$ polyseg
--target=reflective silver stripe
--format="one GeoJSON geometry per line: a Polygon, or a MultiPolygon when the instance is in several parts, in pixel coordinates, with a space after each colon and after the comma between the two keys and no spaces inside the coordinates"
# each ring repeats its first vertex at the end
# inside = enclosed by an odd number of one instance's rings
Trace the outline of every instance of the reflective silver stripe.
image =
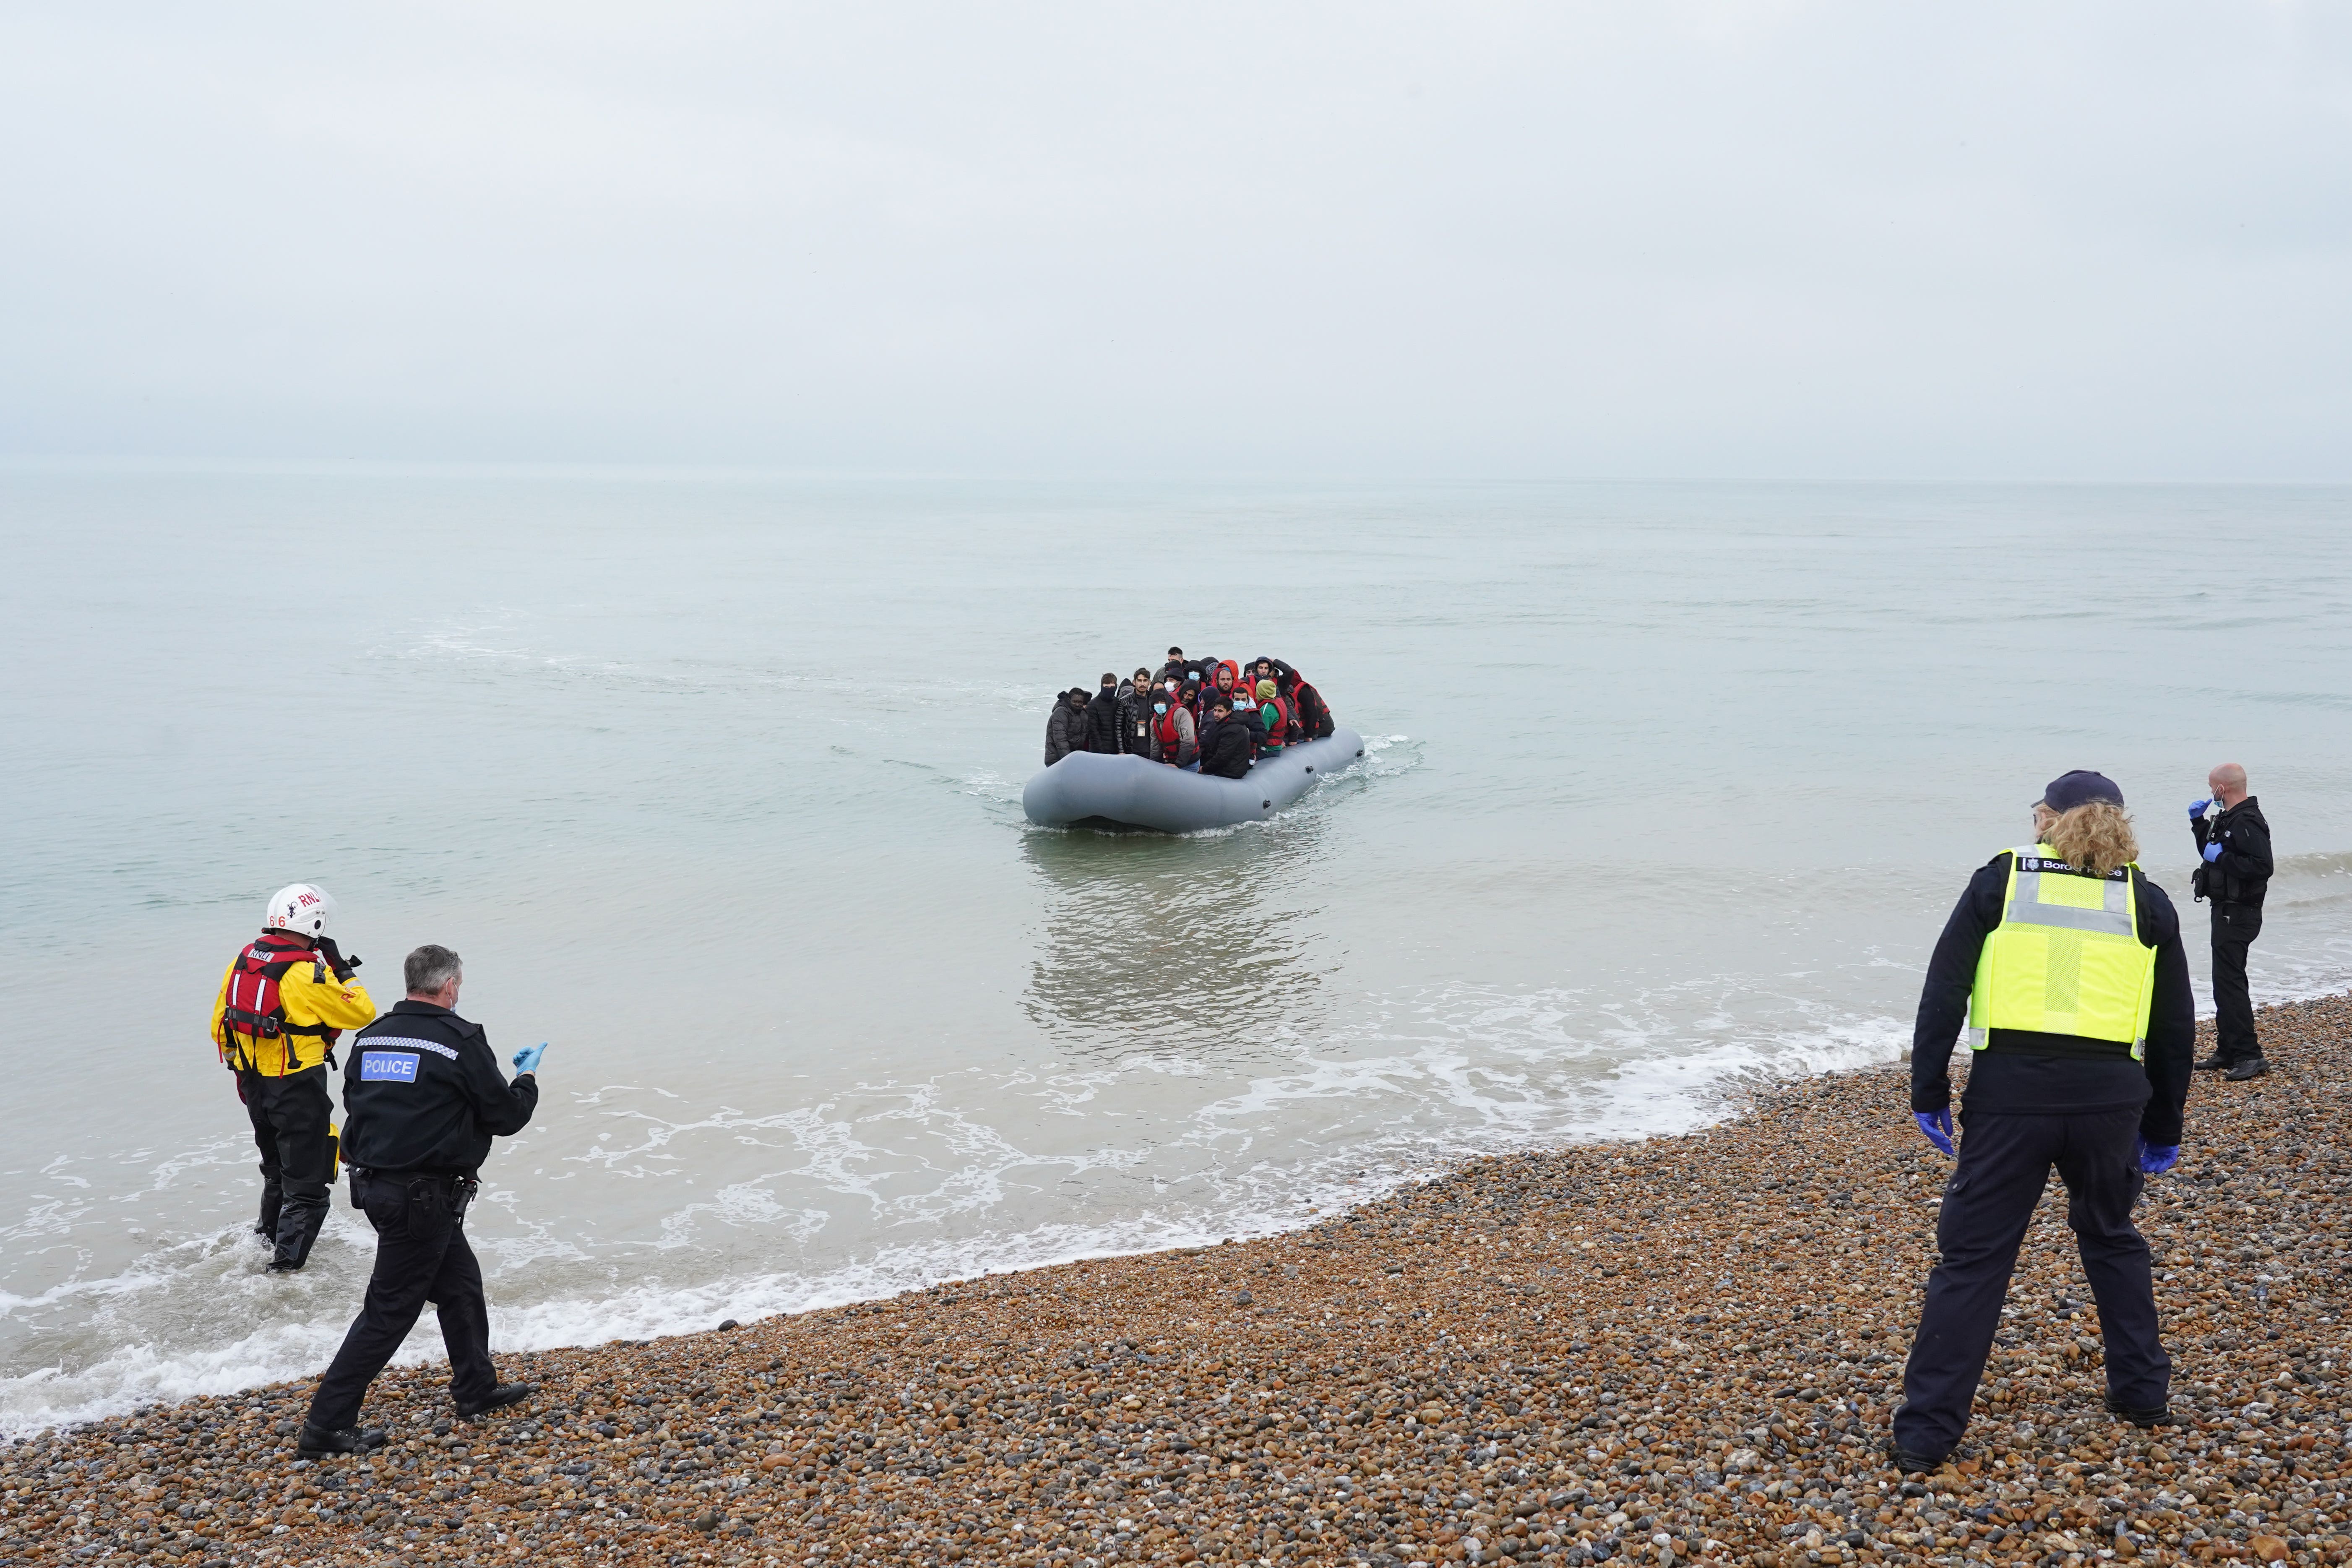
{"type": "Polygon", "coordinates": [[[2129,887],[2126,881],[2107,880],[2102,883],[2104,908],[2096,910],[2039,901],[2043,873],[2019,871],[2015,878],[2015,891],[2005,916],[2011,922],[2130,936],[2137,935],[2129,906],[2129,887]]]}

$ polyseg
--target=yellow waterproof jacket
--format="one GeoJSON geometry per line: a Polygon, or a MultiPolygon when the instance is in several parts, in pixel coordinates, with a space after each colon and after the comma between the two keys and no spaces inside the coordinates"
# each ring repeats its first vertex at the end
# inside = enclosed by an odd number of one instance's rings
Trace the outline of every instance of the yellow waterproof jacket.
{"type": "MultiPolygon", "coordinates": [[[[358,981],[337,981],[331,971],[310,963],[294,963],[278,981],[278,996],[288,1024],[302,1026],[326,1026],[341,1030],[356,1029],[373,1021],[377,1012],[366,990],[358,981]]],[[[212,1012],[210,1035],[231,1068],[248,1067],[265,1076],[288,1076],[321,1065],[331,1046],[323,1037],[310,1034],[289,1034],[259,1038],[224,1026],[230,985],[243,961],[242,952],[226,969],[212,1012]]]]}

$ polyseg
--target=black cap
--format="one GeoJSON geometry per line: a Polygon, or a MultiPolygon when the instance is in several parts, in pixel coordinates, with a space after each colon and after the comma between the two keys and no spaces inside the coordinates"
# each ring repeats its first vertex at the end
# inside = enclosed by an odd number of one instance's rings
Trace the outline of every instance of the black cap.
{"type": "Polygon", "coordinates": [[[2060,813],[2094,801],[2104,801],[2121,807],[2126,803],[2118,786],[2103,774],[2089,770],[2073,770],[2052,781],[2046,787],[2041,803],[2060,813]]]}

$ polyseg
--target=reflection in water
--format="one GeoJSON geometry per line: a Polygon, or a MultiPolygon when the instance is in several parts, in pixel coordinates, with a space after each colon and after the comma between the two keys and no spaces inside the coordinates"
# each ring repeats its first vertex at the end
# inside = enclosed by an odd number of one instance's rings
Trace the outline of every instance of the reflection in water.
{"type": "Polygon", "coordinates": [[[1299,812],[1276,823],[1209,837],[1177,837],[1155,833],[1040,830],[1024,836],[1024,855],[1048,884],[1045,934],[1024,1006],[1057,1045],[1110,1053],[1167,1047],[1232,1052],[1275,1035],[1295,1036],[1307,1026],[1322,999],[1323,973],[1309,958],[1321,910],[1286,901],[1292,888],[1312,885],[1296,874],[1318,851],[1324,835],[1321,813],[1299,812]]]}

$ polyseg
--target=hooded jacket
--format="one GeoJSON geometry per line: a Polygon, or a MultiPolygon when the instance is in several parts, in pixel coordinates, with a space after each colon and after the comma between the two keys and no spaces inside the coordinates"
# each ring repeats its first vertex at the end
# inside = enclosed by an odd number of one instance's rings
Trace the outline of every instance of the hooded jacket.
{"type": "Polygon", "coordinates": [[[1298,733],[1302,739],[1318,739],[1331,736],[1336,727],[1331,711],[1318,689],[1294,670],[1289,672],[1289,684],[1284,690],[1290,702],[1298,733]]]}
{"type": "Polygon", "coordinates": [[[1053,713],[1049,716],[1045,752],[1045,765],[1050,767],[1074,750],[1081,749],[1084,712],[1072,709],[1066,691],[1056,695],[1053,713]]]}
{"type": "Polygon", "coordinates": [[[1120,700],[1115,688],[1097,689],[1087,703],[1082,749],[1098,753],[1116,754],[1121,751],[1119,722],[1120,700]]]}
{"type": "Polygon", "coordinates": [[[1202,773],[1236,779],[1246,775],[1254,760],[1255,745],[1247,721],[1229,714],[1223,721],[1213,717],[1202,732],[1200,746],[1202,773]]]}

